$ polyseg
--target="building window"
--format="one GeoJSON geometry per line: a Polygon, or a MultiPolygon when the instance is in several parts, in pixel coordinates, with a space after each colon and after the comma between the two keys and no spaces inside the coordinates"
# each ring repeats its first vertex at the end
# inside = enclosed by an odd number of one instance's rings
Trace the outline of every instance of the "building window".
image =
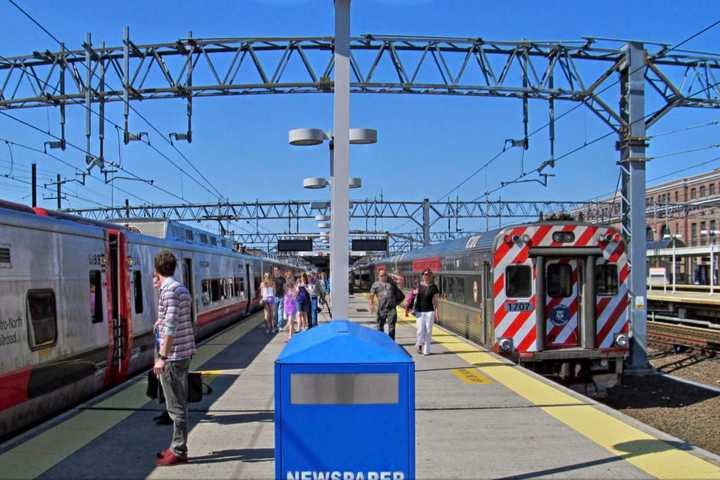
{"type": "Polygon", "coordinates": [[[91,320],[92,323],[99,323],[103,321],[102,289],[101,270],[90,270],[89,275],[89,296],[91,320]]]}
{"type": "Polygon", "coordinates": [[[144,308],[143,307],[142,281],[142,273],[139,269],[133,272],[134,276],[134,291],[135,313],[139,314],[143,313],[144,308]]]}
{"type": "Polygon", "coordinates": [[[692,222],[691,227],[691,232],[690,245],[694,247],[697,243],[697,224],[692,222]]]}
{"type": "Polygon", "coordinates": [[[57,339],[57,327],[56,304],[54,292],[50,289],[45,289],[41,290],[32,290],[27,293],[27,301],[28,317],[30,321],[29,338],[29,342],[32,349],[37,349],[55,344],[57,339]]]}
{"type": "Polygon", "coordinates": [[[528,298],[531,294],[531,267],[524,265],[512,265],[505,268],[505,284],[506,296],[509,298],[528,298]]]}
{"type": "Polygon", "coordinates": [[[715,236],[716,234],[716,222],[715,220],[711,220],[709,223],[709,228],[711,237],[715,236]]]}
{"type": "Polygon", "coordinates": [[[694,188],[693,187],[690,191],[690,199],[692,200],[696,198],[696,189],[694,188]]]}
{"type": "Polygon", "coordinates": [[[679,192],[677,191],[675,191],[674,194],[675,201],[676,203],[679,202],[679,192]]]}
{"type": "Polygon", "coordinates": [[[707,222],[704,221],[700,222],[700,244],[703,245],[706,243],[706,238],[707,232],[706,227],[706,223],[707,222]]]}
{"type": "Polygon", "coordinates": [[[711,196],[715,195],[715,184],[709,184],[708,189],[708,195],[711,196]]]}
{"type": "Polygon", "coordinates": [[[699,187],[699,194],[700,198],[704,197],[706,192],[706,188],[704,185],[699,187]]]}

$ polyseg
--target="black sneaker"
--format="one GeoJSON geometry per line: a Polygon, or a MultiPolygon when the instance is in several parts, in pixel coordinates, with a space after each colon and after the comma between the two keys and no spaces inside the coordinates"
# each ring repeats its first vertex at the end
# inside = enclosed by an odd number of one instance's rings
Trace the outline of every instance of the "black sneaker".
{"type": "Polygon", "coordinates": [[[157,425],[168,425],[172,424],[172,420],[168,413],[166,411],[161,414],[153,418],[155,421],[157,425]]]}

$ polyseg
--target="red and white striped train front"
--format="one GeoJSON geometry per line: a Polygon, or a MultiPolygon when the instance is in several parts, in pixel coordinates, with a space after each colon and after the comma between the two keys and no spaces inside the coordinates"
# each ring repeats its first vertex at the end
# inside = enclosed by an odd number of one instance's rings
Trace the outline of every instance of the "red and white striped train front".
{"type": "Polygon", "coordinates": [[[598,365],[607,366],[610,359],[615,359],[617,374],[621,373],[622,359],[628,350],[628,281],[630,269],[622,237],[613,227],[567,223],[544,223],[510,227],[500,232],[496,238],[493,253],[493,279],[495,350],[524,363],[552,360],[580,360],[595,359],[598,365]]]}

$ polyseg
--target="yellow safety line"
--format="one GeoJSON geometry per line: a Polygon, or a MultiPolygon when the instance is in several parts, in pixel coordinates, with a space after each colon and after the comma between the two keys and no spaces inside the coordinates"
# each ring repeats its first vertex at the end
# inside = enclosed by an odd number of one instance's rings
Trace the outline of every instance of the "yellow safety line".
{"type": "MultiPolygon", "coordinates": [[[[149,401],[145,394],[146,388],[145,382],[137,381],[94,406],[93,410],[85,410],[8,451],[0,456],[0,478],[35,478],[47,471],[134,413],[134,409],[140,408],[149,401]]],[[[257,314],[233,327],[199,348],[191,361],[191,369],[197,369],[252,330],[263,321],[261,315],[257,314]]]]}
{"type": "MultiPolygon", "coordinates": [[[[497,357],[480,349],[458,336],[451,334],[435,326],[433,330],[433,340],[509,389],[536,405],[543,405],[542,410],[597,444],[655,478],[666,479],[720,479],[720,466],[714,464],[640,430],[605,412],[545,383],[512,364],[500,361],[497,357]],[[469,348],[475,351],[468,353],[469,348]]],[[[413,321],[400,310],[397,315],[404,321],[413,321]]]]}
{"type": "Polygon", "coordinates": [[[477,368],[457,368],[451,370],[452,374],[466,384],[489,384],[493,383],[489,378],[483,375],[479,372],[477,368]]]}

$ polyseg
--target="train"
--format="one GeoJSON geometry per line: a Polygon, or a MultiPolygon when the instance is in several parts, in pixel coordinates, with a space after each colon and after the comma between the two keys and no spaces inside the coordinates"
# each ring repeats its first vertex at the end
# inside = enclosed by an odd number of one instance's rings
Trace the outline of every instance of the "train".
{"type": "Polygon", "coordinates": [[[407,290],[418,286],[422,270],[431,268],[440,292],[438,324],[534,371],[601,397],[622,379],[624,361],[629,351],[629,293],[628,284],[630,269],[624,239],[613,226],[566,221],[519,224],[414,250],[404,254],[377,259],[354,266],[351,277],[357,288],[368,287],[378,267],[382,266],[395,277],[400,287],[407,290]]]}
{"type": "Polygon", "coordinates": [[[120,224],[93,221],[53,211],[0,201],[0,439],[6,439],[15,433],[120,383],[150,366],[154,355],[153,325],[157,317],[157,295],[152,284],[154,256],[162,250],[171,250],[179,260],[175,278],[183,281],[193,297],[192,318],[197,340],[206,338],[260,307],[260,285],[263,274],[276,266],[296,273],[303,269],[302,264],[238,252],[227,238],[173,221],[124,221],[120,224]]]}

